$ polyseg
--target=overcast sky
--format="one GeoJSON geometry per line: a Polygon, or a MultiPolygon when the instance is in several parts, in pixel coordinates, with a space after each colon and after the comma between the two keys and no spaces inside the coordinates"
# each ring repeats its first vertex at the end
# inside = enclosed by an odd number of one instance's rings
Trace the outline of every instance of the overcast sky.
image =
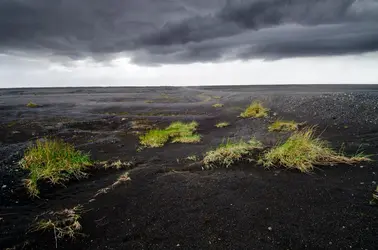
{"type": "Polygon", "coordinates": [[[378,83],[378,0],[148,0],[0,0],[0,87],[107,86],[182,85],[279,84],[378,83]]]}

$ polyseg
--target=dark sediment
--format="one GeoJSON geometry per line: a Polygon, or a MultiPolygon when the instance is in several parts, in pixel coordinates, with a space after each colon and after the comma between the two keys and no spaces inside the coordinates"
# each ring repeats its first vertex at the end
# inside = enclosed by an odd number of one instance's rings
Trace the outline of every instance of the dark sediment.
{"type": "Polygon", "coordinates": [[[208,150],[214,148],[226,138],[248,139],[253,135],[267,146],[272,146],[285,138],[288,134],[268,133],[267,128],[270,122],[278,118],[290,119],[318,126],[318,131],[336,148],[345,147],[346,153],[354,153],[361,148],[368,154],[376,154],[378,147],[378,87],[374,86],[339,86],[224,87],[184,88],[104,88],[26,89],[0,90],[0,248],[33,249],[55,249],[55,242],[53,232],[26,233],[37,215],[50,210],[54,211],[82,204],[86,210],[81,221],[85,237],[58,240],[58,249],[336,249],[375,249],[378,245],[378,207],[368,204],[376,185],[378,170],[376,162],[354,166],[324,167],[309,175],[281,169],[266,170],[253,164],[241,164],[226,170],[203,171],[200,165],[183,159],[194,154],[199,158],[208,150]],[[17,165],[25,148],[36,139],[47,136],[59,137],[75,145],[78,149],[90,152],[94,160],[112,160],[133,161],[137,164],[129,170],[131,181],[91,200],[97,191],[112,184],[123,171],[94,170],[86,180],[68,182],[66,188],[43,185],[41,199],[30,199],[21,183],[27,173],[17,165]],[[199,144],[168,144],[161,148],[138,151],[138,134],[152,126],[162,127],[175,120],[199,122],[199,132],[203,137],[199,144]],[[271,111],[268,119],[242,119],[236,117],[253,100],[261,100],[271,111]],[[213,126],[220,121],[231,122],[229,127],[219,129],[213,126]],[[41,106],[34,108],[25,107],[29,100],[41,106]],[[211,107],[216,103],[225,104],[222,108],[211,107]]]}

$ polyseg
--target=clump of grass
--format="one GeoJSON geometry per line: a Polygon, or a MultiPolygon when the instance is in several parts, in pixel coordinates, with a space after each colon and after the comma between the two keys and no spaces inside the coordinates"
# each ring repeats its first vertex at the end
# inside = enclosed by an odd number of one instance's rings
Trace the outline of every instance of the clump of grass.
{"type": "Polygon", "coordinates": [[[256,101],[252,103],[240,114],[240,117],[245,118],[249,118],[251,117],[256,118],[267,117],[269,109],[265,108],[261,103],[261,102],[256,101]]]}
{"type": "Polygon", "coordinates": [[[224,106],[223,104],[217,103],[215,104],[213,104],[212,107],[216,108],[220,108],[224,106]]]}
{"type": "Polygon", "coordinates": [[[34,108],[38,107],[38,104],[31,102],[29,102],[29,104],[28,102],[26,106],[30,108],[34,108]]]}
{"type": "Polygon", "coordinates": [[[151,130],[146,133],[139,138],[142,146],[147,147],[161,147],[165,145],[170,139],[172,143],[195,143],[200,141],[201,139],[200,135],[194,133],[197,129],[198,123],[193,121],[189,123],[178,122],[174,122],[170,124],[167,128],[163,129],[157,129],[151,130]]]}
{"type": "Polygon", "coordinates": [[[276,120],[275,122],[271,124],[268,128],[269,132],[277,131],[282,132],[293,131],[298,130],[298,128],[300,124],[294,121],[276,120]]]}
{"type": "Polygon", "coordinates": [[[201,136],[198,134],[195,134],[191,135],[187,135],[183,136],[175,137],[172,139],[172,143],[197,143],[201,141],[201,136]]]}
{"type": "Polygon", "coordinates": [[[90,165],[92,165],[88,154],[85,154],[77,150],[71,145],[60,140],[50,139],[39,140],[33,145],[27,149],[20,163],[23,168],[29,171],[29,176],[24,182],[28,191],[31,196],[38,196],[39,192],[38,187],[38,182],[41,180],[47,180],[54,184],[62,184],[70,179],[74,178],[79,179],[85,177],[86,173],[83,171],[90,165]]]}
{"type": "Polygon", "coordinates": [[[252,156],[253,150],[262,148],[262,144],[258,141],[253,138],[248,142],[242,141],[236,142],[232,142],[228,140],[226,143],[223,143],[217,148],[206,153],[203,162],[206,168],[210,168],[223,167],[227,168],[236,163],[245,160],[250,161],[254,160],[252,156]]]}
{"type": "Polygon", "coordinates": [[[79,205],[71,209],[65,209],[61,211],[55,212],[51,212],[43,214],[37,217],[37,221],[31,231],[43,231],[50,230],[54,232],[54,236],[56,241],[57,246],[57,240],[65,237],[74,238],[78,235],[82,228],[82,227],[79,221],[81,217],[83,210],[83,206],[79,205]],[[39,219],[42,215],[43,219],[39,219]]]}
{"type": "Polygon", "coordinates": [[[315,128],[306,128],[301,131],[294,132],[287,140],[286,142],[273,148],[264,155],[260,161],[265,167],[282,166],[291,169],[297,169],[303,172],[309,172],[317,165],[332,165],[344,163],[345,164],[352,164],[364,161],[370,161],[370,159],[362,154],[358,154],[352,157],[348,157],[336,152],[330,148],[328,142],[321,139],[315,136],[315,128]]]}
{"type": "Polygon", "coordinates": [[[147,133],[139,137],[141,145],[146,147],[150,147],[152,148],[157,147],[161,147],[165,145],[165,144],[169,139],[169,134],[164,130],[158,129],[154,129],[147,132],[147,133]]]}
{"type": "Polygon", "coordinates": [[[215,127],[220,128],[226,127],[230,125],[228,122],[220,122],[216,124],[215,127]]]}

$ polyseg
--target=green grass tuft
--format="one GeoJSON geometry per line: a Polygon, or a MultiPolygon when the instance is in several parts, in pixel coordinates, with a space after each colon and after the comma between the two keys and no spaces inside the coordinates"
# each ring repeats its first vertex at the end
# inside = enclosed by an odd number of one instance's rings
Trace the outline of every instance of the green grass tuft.
{"type": "Polygon", "coordinates": [[[169,139],[169,135],[166,130],[155,129],[149,131],[145,134],[141,136],[140,137],[140,143],[142,146],[154,148],[155,147],[162,147],[169,139]]]}
{"type": "Polygon", "coordinates": [[[219,167],[223,167],[227,168],[236,163],[245,160],[250,161],[254,160],[252,156],[253,150],[262,148],[262,144],[255,139],[252,139],[248,142],[242,141],[236,142],[232,142],[228,140],[227,142],[222,144],[217,148],[206,153],[203,162],[207,169],[219,167]]]}
{"type": "Polygon", "coordinates": [[[87,175],[82,171],[92,164],[89,158],[89,155],[76,150],[73,146],[60,140],[54,140],[48,139],[46,140],[38,140],[35,145],[32,146],[27,149],[20,163],[23,168],[29,171],[29,175],[25,182],[25,186],[27,187],[28,191],[31,196],[38,196],[39,192],[38,187],[38,181],[43,180],[47,180],[54,184],[62,184],[70,179],[74,178],[79,179],[84,177],[87,175]]]}
{"type": "Polygon", "coordinates": [[[197,143],[201,141],[201,136],[197,134],[192,134],[194,135],[187,135],[176,137],[175,136],[172,140],[172,143],[197,143]]]}
{"type": "Polygon", "coordinates": [[[221,123],[217,123],[215,126],[215,127],[220,128],[226,127],[230,125],[228,122],[219,122],[221,123]]]}
{"type": "Polygon", "coordinates": [[[212,107],[216,108],[220,108],[224,106],[223,104],[217,103],[215,104],[213,104],[212,107]]]}
{"type": "Polygon", "coordinates": [[[277,131],[282,132],[293,131],[298,130],[298,128],[300,124],[294,121],[276,120],[275,122],[271,124],[268,128],[269,132],[277,131]]]}
{"type": "Polygon", "coordinates": [[[281,145],[275,147],[265,154],[260,161],[265,167],[280,166],[290,169],[297,169],[303,172],[310,172],[317,165],[332,165],[341,163],[348,164],[352,164],[364,161],[370,161],[369,158],[360,154],[350,157],[345,156],[336,152],[330,148],[328,142],[325,141],[315,136],[315,132],[314,128],[307,128],[303,130],[295,132],[288,138],[286,142],[281,145]]]}
{"type": "Polygon", "coordinates": [[[202,139],[199,134],[194,134],[198,126],[198,123],[193,121],[189,123],[178,122],[174,122],[170,124],[167,128],[163,129],[156,129],[148,131],[147,133],[139,137],[141,145],[145,147],[149,147],[151,148],[164,146],[170,139],[172,143],[194,143],[198,142],[202,139]]]}
{"type": "Polygon", "coordinates": [[[269,109],[263,107],[261,103],[257,101],[256,101],[252,103],[240,114],[240,117],[245,118],[249,118],[251,117],[256,118],[267,117],[269,109]]]}
{"type": "Polygon", "coordinates": [[[39,106],[35,103],[31,102],[29,102],[29,104],[28,102],[26,106],[30,108],[35,108],[39,106]]]}

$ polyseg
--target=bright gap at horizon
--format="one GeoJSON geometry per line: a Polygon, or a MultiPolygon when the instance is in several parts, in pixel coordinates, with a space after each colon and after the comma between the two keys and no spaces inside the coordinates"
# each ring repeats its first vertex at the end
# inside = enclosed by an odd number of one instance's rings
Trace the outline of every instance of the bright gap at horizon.
{"type": "Polygon", "coordinates": [[[272,61],[257,60],[235,61],[216,63],[169,64],[158,66],[142,66],[131,63],[127,57],[119,57],[108,62],[102,63],[90,59],[74,61],[68,64],[63,64],[59,62],[52,62],[42,57],[25,57],[18,55],[0,55],[0,59],[3,63],[0,69],[0,88],[37,87],[91,87],[99,86],[103,87],[120,86],[199,86],[222,85],[269,85],[292,84],[378,84],[378,51],[356,55],[309,57],[283,59],[272,61]]]}

